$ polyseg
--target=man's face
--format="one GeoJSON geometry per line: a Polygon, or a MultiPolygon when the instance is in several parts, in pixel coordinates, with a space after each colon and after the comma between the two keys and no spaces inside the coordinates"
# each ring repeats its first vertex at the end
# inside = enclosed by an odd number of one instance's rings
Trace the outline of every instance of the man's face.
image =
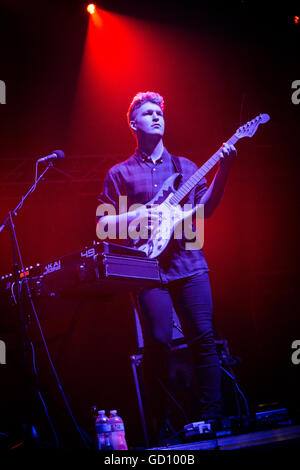
{"type": "Polygon", "coordinates": [[[132,127],[137,136],[142,133],[153,135],[163,136],[165,127],[163,112],[159,105],[151,102],[146,102],[139,108],[134,112],[132,117],[131,124],[132,127]]]}

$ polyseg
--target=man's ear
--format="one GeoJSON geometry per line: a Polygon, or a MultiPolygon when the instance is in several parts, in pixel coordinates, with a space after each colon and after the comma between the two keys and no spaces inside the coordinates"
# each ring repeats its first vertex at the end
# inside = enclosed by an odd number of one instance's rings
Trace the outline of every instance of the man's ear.
{"type": "Polygon", "coordinates": [[[136,124],[134,120],[131,120],[130,122],[130,126],[133,131],[136,132],[136,124]]]}

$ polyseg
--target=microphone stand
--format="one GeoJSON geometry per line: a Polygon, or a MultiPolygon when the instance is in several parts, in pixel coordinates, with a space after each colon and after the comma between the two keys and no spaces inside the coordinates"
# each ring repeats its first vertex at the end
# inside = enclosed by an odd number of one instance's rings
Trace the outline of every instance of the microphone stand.
{"type": "MultiPolygon", "coordinates": [[[[10,211],[7,217],[2,222],[0,226],[0,232],[6,228],[9,230],[11,236],[12,244],[13,270],[13,276],[16,287],[16,301],[19,311],[20,327],[22,350],[23,361],[25,376],[25,382],[26,394],[29,390],[28,369],[28,363],[26,349],[26,336],[28,333],[27,328],[29,319],[30,322],[30,314],[25,318],[25,311],[22,299],[19,273],[22,269],[24,273],[24,268],[16,234],[13,218],[17,216],[19,211],[27,197],[35,190],[38,183],[43,177],[49,168],[53,166],[53,162],[49,162],[45,170],[44,170],[37,179],[37,168],[39,161],[37,161],[36,164],[34,184],[29,189],[25,196],[22,196],[21,200],[14,210],[10,211]],[[19,271],[18,256],[21,264],[21,268],[19,271]]],[[[25,281],[27,288],[28,297],[31,299],[31,295],[29,285],[26,281],[26,276],[25,281]]]]}
{"type": "Polygon", "coordinates": [[[35,181],[34,183],[28,191],[24,197],[23,195],[20,202],[13,211],[9,211],[9,215],[3,220],[0,226],[0,233],[6,227],[11,227],[11,214],[15,216],[17,216],[18,211],[22,206],[27,197],[36,189],[37,184],[42,178],[49,168],[53,166],[53,162],[49,162],[48,165],[38,178],[37,177],[37,166],[38,162],[37,160],[36,169],[35,181]]]}

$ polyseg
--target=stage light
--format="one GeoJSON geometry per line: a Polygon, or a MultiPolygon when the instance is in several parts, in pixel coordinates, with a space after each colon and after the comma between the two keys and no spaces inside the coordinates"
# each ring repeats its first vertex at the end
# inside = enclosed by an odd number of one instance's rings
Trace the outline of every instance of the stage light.
{"type": "Polygon", "coordinates": [[[300,18],[297,16],[294,17],[294,22],[295,24],[299,24],[300,20],[300,18]]]}
{"type": "Polygon", "coordinates": [[[96,9],[96,5],[94,4],[90,4],[87,6],[87,10],[91,15],[95,13],[96,9]]]}

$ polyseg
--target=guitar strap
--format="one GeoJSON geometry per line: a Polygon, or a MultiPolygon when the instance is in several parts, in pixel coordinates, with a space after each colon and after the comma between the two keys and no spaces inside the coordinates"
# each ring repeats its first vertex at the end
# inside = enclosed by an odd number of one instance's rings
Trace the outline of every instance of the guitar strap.
{"type": "Polygon", "coordinates": [[[179,158],[175,156],[171,156],[172,162],[176,172],[181,174],[182,176],[182,169],[180,164],[180,160],[179,158]]]}

